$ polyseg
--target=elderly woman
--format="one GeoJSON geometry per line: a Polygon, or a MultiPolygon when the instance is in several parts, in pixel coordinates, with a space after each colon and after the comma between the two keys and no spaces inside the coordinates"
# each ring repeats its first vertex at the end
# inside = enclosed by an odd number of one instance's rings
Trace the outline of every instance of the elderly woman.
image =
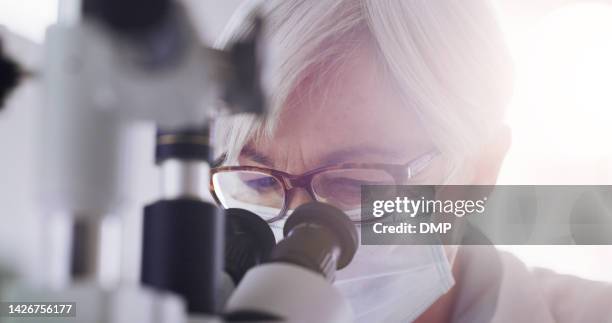
{"type": "MultiPolygon", "coordinates": [[[[223,166],[242,166],[213,170],[215,195],[223,207],[246,207],[267,220],[278,233],[288,213],[297,206],[313,199],[335,205],[350,214],[359,207],[361,185],[394,183],[383,170],[386,165],[402,165],[411,171],[398,184],[493,184],[510,143],[509,129],[503,124],[504,108],[511,94],[512,65],[490,3],[485,0],[446,1],[426,0],[271,0],[261,6],[266,22],[265,38],[269,46],[266,76],[270,112],[264,120],[246,116],[227,117],[215,125],[215,137],[223,166]],[[284,186],[282,178],[303,178],[293,187],[284,186]]],[[[394,246],[361,246],[352,263],[338,273],[336,284],[352,306],[358,322],[602,322],[612,319],[612,313],[604,304],[612,302],[610,287],[540,271],[532,272],[510,255],[499,253],[492,247],[394,246]]],[[[228,43],[241,37],[250,28],[238,14],[220,43],[228,43]]]]}

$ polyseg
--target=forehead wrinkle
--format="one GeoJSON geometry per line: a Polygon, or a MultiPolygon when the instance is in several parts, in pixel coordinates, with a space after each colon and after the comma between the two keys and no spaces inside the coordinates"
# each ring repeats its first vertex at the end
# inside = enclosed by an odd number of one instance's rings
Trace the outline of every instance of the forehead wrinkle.
{"type": "Polygon", "coordinates": [[[378,146],[355,146],[353,147],[349,147],[333,151],[320,158],[318,162],[322,165],[331,165],[349,162],[357,162],[362,161],[363,157],[374,156],[384,159],[376,162],[381,162],[385,161],[389,158],[398,159],[403,157],[400,153],[394,150],[385,149],[378,146]]]}
{"type": "Polygon", "coordinates": [[[355,43],[350,54],[345,53],[339,57],[327,56],[334,61],[328,60],[325,64],[311,65],[305,75],[287,98],[275,117],[276,128],[265,137],[252,138],[252,143],[268,151],[268,165],[283,166],[295,172],[296,168],[309,168],[317,165],[351,161],[362,161],[376,157],[375,162],[389,162],[389,159],[397,157],[397,162],[403,162],[407,156],[396,149],[390,152],[390,146],[384,151],[379,139],[363,140],[363,146],[377,146],[378,149],[369,149],[354,146],[343,149],[348,144],[355,144],[355,135],[350,132],[362,132],[354,127],[360,125],[350,123],[350,116],[355,113],[362,114],[364,120],[378,120],[374,117],[379,113],[376,105],[363,110],[366,105],[387,104],[386,90],[372,97],[367,89],[371,86],[379,86],[390,89],[389,83],[394,83],[389,78],[384,64],[379,64],[377,52],[372,46],[359,46],[355,43]],[[347,138],[336,140],[339,136],[327,132],[329,126],[335,124],[335,128],[342,129],[340,138],[347,138]],[[366,79],[351,86],[356,76],[366,79]],[[340,150],[330,152],[320,148],[334,149],[339,147],[340,150]],[[314,146],[312,141],[314,135],[319,136],[314,146]],[[314,147],[315,151],[305,151],[310,147],[314,147]],[[356,67],[362,70],[355,74],[356,67]],[[331,105],[335,98],[338,103],[331,105]],[[307,152],[313,155],[308,158],[307,152]],[[322,113],[315,117],[314,113],[322,113]],[[293,145],[288,140],[294,141],[293,145]]]}
{"type": "Polygon", "coordinates": [[[273,165],[271,158],[253,148],[251,144],[248,144],[244,146],[240,152],[240,157],[249,159],[260,164],[270,167],[274,166],[273,165]]]}
{"type": "Polygon", "coordinates": [[[368,33],[364,31],[365,34],[355,35],[348,33],[344,39],[334,39],[335,42],[327,44],[319,49],[324,52],[318,55],[319,57],[318,61],[314,61],[307,64],[305,68],[300,72],[301,76],[297,80],[295,84],[280,106],[277,116],[280,120],[282,114],[297,107],[307,106],[313,110],[322,109],[327,103],[333,92],[339,90],[343,86],[347,76],[352,69],[361,66],[356,62],[365,55],[372,60],[377,60],[378,56],[368,33]]]}
{"type": "MultiPolygon", "coordinates": [[[[319,84],[312,84],[311,78],[309,83],[303,82],[302,85],[309,88],[310,95],[305,95],[303,91],[299,88],[294,92],[290,102],[285,107],[281,116],[281,123],[284,124],[288,121],[301,123],[310,122],[308,135],[315,134],[326,137],[329,124],[335,124],[334,129],[343,129],[342,137],[350,139],[354,145],[355,131],[360,131],[343,123],[347,120],[351,120],[351,116],[356,113],[362,115],[377,114],[375,107],[364,109],[364,102],[375,100],[372,104],[383,104],[387,102],[379,102],[378,97],[372,98],[367,95],[364,86],[384,84],[379,80],[385,76],[378,74],[383,70],[369,59],[373,52],[364,50],[354,53],[351,60],[347,60],[336,68],[334,73],[325,73],[328,78],[324,81],[330,84],[323,93],[328,94],[314,98],[315,90],[322,91],[321,87],[323,81],[315,82],[319,84]],[[350,82],[355,81],[355,77],[362,78],[375,78],[363,83],[359,82],[353,86],[350,82]],[[355,68],[366,69],[355,75],[355,68]],[[333,107],[330,103],[335,97],[338,101],[333,107]],[[316,113],[322,113],[321,115],[315,116],[316,113]]],[[[351,158],[340,158],[342,154],[347,155],[346,151],[342,153],[337,153],[334,158],[317,158],[319,163],[329,163],[331,159],[346,161],[351,158]]],[[[275,135],[295,135],[296,127],[281,127],[282,132],[275,135]]],[[[395,157],[397,153],[390,153],[381,149],[371,149],[380,156],[395,157]]],[[[304,147],[295,147],[301,150],[301,161],[305,162],[304,147]]],[[[331,143],[333,138],[328,141],[319,138],[320,142],[317,146],[321,147],[322,143],[331,143]]],[[[310,138],[303,136],[296,136],[299,141],[310,140],[310,138]]],[[[377,142],[367,143],[363,143],[371,146],[379,144],[377,142]]],[[[363,157],[356,153],[351,153],[350,156],[363,157]]],[[[351,142],[340,143],[341,147],[351,142]]],[[[321,79],[321,74],[316,78],[321,79]]],[[[334,135],[338,139],[338,134],[334,135]]]]}

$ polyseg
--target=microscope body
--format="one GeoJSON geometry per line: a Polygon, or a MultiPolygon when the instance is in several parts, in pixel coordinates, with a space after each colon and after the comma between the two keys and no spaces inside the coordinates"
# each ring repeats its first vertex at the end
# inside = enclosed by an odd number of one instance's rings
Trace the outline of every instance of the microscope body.
{"type": "MultiPolygon", "coordinates": [[[[152,122],[162,129],[170,131],[205,127],[212,117],[212,104],[221,97],[240,103],[256,102],[256,107],[263,104],[260,84],[255,82],[253,70],[242,73],[236,66],[249,67],[243,59],[253,53],[254,45],[237,46],[243,53],[219,51],[202,45],[181,6],[175,3],[171,6],[166,20],[156,25],[155,30],[136,35],[118,33],[97,19],[81,19],[81,0],[63,0],[60,5],[68,15],[61,15],[58,23],[49,28],[45,44],[46,57],[42,74],[45,94],[40,117],[39,200],[45,217],[61,217],[68,226],[68,251],[56,258],[51,252],[49,268],[56,268],[65,275],[40,287],[19,283],[13,284],[1,291],[2,301],[74,302],[78,304],[78,322],[97,323],[193,323],[230,322],[246,310],[268,313],[282,321],[293,322],[351,322],[352,318],[348,304],[325,276],[298,265],[281,261],[257,266],[248,271],[227,302],[226,311],[234,314],[223,317],[211,307],[204,306],[204,312],[192,313],[190,303],[171,286],[166,289],[156,289],[141,285],[125,286],[119,282],[109,287],[100,283],[101,245],[102,224],[107,217],[116,215],[126,195],[124,191],[126,130],[135,122],[152,122]],[[237,89],[235,93],[225,88],[227,84],[237,89]]],[[[201,170],[202,162],[178,158],[160,164],[163,170],[185,175],[201,170]]],[[[182,193],[194,191],[173,186],[170,195],[147,207],[187,202],[204,206],[204,201],[197,196],[187,196],[182,193]]],[[[204,239],[200,239],[197,250],[218,249],[204,274],[220,274],[213,279],[220,285],[224,262],[216,257],[223,254],[222,244],[202,248],[204,239]]],[[[224,225],[223,218],[207,229],[223,241],[224,225]]],[[[157,229],[162,229],[166,217],[155,210],[149,218],[157,229]]],[[[173,274],[159,271],[148,280],[154,283],[172,276],[180,280],[180,271],[173,274]]],[[[2,318],[2,322],[39,322],[40,318],[2,318]]],[[[172,257],[172,250],[165,250],[166,259],[181,261],[180,257],[172,257]]],[[[174,233],[176,239],[187,223],[179,223],[174,233]]],[[[222,214],[216,210],[202,215],[219,218],[222,214]]],[[[217,288],[203,279],[205,287],[217,288]]],[[[149,241],[155,242],[155,235],[148,235],[149,241]]],[[[188,285],[181,281],[179,290],[188,285]]],[[[244,111],[258,111],[251,106],[244,111]]],[[[155,257],[154,249],[147,253],[155,257]]]]}
{"type": "MultiPolygon", "coordinates": [[[[61,13],[57,23],[48,29],[45,44],[45,61],[41,72],[44,94],[40,111],[38,147],[40,155],[37,173],[40,177],[37,195],[44,220],[60,218],[64,226],[57,232],[50,232],[49,236],[60,236],[67,241],[59,246],[62,251],[54,250],[50,244],[45,244],[49,271],[61,273],[36,286],[21,282],[9,284],[1,293],[3,301],[78,302],[78,321],[91,323],[128,322],[188,322],[186,302],[177,295],[138,285],[125,285],[117,281],[109,286],[101,284],[101,238],[104,219],[117,214],[126,197],[125,186],[126,138],[128,128],[135,122],[149,122],[168,129],[203,125],[210,121],[212,101],[216,100],[227,62],[221,53],[203,45],[179,3],[172,5],[165,22],[161,22],[154,30],[138,36],[122,35],[96,19],[82,19],[81,0],[68,0],[60,2],[61,13]]],[[[220,261],[213,270],[222,271],[222,265],[220,261]]],[[[33,323],[41,318],[31,318],[33,323]]],[[[28,320],[20,317],[19,322],[28,320]]]]}
{"type": "Polygon", "coordinates": [[[283,263],[268,263],[256,267],[250,270],[229,299],[225,310],[230,313],[235,312],[254,311],[262,313],[274,313],[281,321],[301,323],[316,322],[353,323],[353,315],[350,306],[341,294],[332,284],[319,274],[293,264],[283,263]]]}
{"type": "Polygon", "coordinates": [[[45,210],[69,211],[90,214],[105,214],[116,209],[122,198],[121,150],[126,128],[134,122],[143,121],[152,122],[166,128],[202,125],[208,121],[210,105],[214,99],[215,83],[211,69],[216,63],[210,50],[201,45],[195,32],[184,26],[180,35],[183,39],[179,49],[167,49],[166,58],[162,59],[154,53],[140,53],[156,45],[141,46],[121,37],[117,37],[102,24],[89,20],[76,23],[59,23],[49,28],[47,35],[44,79],[46,92],[41,124],[41,147],[43,155],[47,157],[41,164],[42,176],[41,189],[45,210]]]}

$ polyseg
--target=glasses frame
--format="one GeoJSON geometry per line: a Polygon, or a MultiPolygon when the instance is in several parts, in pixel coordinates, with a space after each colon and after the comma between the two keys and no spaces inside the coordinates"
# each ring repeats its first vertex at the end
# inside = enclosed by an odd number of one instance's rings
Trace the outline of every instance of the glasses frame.
{"type": "Polygon", "coordinates": [[[219,206],[224,208],[217,194],[213,180],[215,174],[226,172],[247,171],[258,172],[273,177],[282,185],[284,192],[284,197],[283,206],[278,216],[265,221],[271,223],[282,219],[287,216],[287,212],[295,189],[300,188],[304,189],[314,201],[317,201],[316,195],[312,187],[312,181],[315,175],[329,171],[357,169],[371,169],[380,170],[388,173],[393,179],[395,185],[400,185],[405,180],[409,180],[425,169],[439,154],[439,150],[433,150],[402,164],[372,163],[350,162],[324,166],[313,169],[299,175],[293,174],[270,168],[255,166],[220,166],[211,168],[209,172],[209,189],[212,196],[215,201],[219,206]]]}

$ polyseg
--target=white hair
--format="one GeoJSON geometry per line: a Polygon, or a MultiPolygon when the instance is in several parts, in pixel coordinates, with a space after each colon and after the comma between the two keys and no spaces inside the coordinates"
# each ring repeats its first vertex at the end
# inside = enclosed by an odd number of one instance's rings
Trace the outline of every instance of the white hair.
{"type": "Polygon", "coordinates": [[[228,159],[233,160],[248,141],[271,133],[287,99],[301,82],[315,71],[319,78],[332,73],[356,46],[369,45],[375,49],[375,58],[397,89],[407,108],[415,109],[423,125],[440,151],[450,159],[474,151],[503,120],[504,108],[511,94],[512,64],[491,3],[485,0],[268,0],[262,3],[250,1],[234,16],[218,43],[222,47],[242,37],[250,29],[248,16],[256,6],[265,19],[265,39],[269,50],[266,65],[266,82],[269,93],[268,102],[270,113],[262,120],[249,116],[235,116],[219,119],[214,128],[213,137],[220,153],[228,153],[228,159]]]}

